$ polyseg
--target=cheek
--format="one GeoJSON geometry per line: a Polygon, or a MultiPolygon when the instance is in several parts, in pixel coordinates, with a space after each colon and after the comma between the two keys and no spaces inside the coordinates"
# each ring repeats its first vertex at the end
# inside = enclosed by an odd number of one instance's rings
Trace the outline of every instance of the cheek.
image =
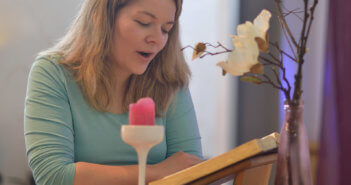
{"type": "Polygon", "coordinates": [[[127,25],[123,31],[124,31],[124,38],[130,42],[131,43],[133,43],[137,42],[143,37],[143,33],[141,29],[136,27],[134,24],[129,24],[131,25],[127,25]]]}
{"type": "Polygon", "coordinates": [[[169,36],[167,35],[165,35],[163,39],[162,47],[161,50],[164,48],[168,41],[169,36]]]}
{"type": "Polygon", "coordinates": [[[113,36],[115,37],[114,41],[116,45],[120,45],[121,47],[126,48],[133,46],[142,38],[143,34],[140,29],[137,28],[134,24],[129,21],[123,21],[125,22],[120,22],[120,24],[116,25],[116,34],[113,36]]]}

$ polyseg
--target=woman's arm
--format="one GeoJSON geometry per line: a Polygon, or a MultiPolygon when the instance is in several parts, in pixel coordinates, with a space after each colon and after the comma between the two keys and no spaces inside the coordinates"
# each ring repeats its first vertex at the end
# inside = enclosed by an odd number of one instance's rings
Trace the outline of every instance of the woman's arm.
{"type": "MultiPolygon", "coordinates": [[[[118,166],[111,166],[103,165],[81,162],[76,162],[76,171],[74,181],[74,185],[91,185],[98,184],[111,185],[115,184],[122,185],[134,185],[138,184],[138,165],[118,166]]],[[[157,164],[153,165],[146,165],[146,183],[153,181],[177,172],[184,169],[192,166],[203,161],[194,155],[188,154],[184,152],[178,152],[173,155],[165,160],[157,164]]]]}
{"type": "MultiPolygon", "coordinates": [[[[138,165],[118,166],[109,166],[83,162],[76,162],[76,169],[74,181],[74,185],[91,185],[98,184],[111,185],[115,184],[124,185],[132,185],[138,183],[138,165]]],[[[146,165],[146,181],[147,183],[152,181],[158,179],[157,175],[154,168],[150,165],[146,165]]]]}
{"type": "Polygon", "coordinates": [[[33,65],[29,76],[25,104],[24,130],[26,149],[28,160],[35,180],[37,184],[48,184],[52,185],[61,184],[73,184],[75,170],[74,155],[74,131],[70,109],[67,96],[65,90],[63,72],[58,65],[46,58],[39,58],[33,65]]]}

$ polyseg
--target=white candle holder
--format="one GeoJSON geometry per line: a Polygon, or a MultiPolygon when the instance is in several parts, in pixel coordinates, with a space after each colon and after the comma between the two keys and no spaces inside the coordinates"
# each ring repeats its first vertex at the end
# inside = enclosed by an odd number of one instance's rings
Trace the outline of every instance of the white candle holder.
{"type": "Polygon", "coordinates": [[[121,132],[121,136],[123,141],[128,144],[132,146],[136,151],[138,156],[139,171],[138,178],[138,185],[145,185],[145,172],[147,156],[150,149],[154,146],[158,144],[163,140],[164,136],[164,127],[161,125],[122,125],[121,132]]]}

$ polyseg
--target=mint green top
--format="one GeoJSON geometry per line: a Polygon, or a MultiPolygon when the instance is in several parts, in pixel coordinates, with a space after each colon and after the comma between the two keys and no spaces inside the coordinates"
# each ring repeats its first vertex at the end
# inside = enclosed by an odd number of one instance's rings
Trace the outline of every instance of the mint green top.
{"type": "MultiPolygon", "coordinates": [[[[122,141],[120,134],[121,125],[128,124],[128,113],[122,114],[105,113],[97,111],[90,107],[83,97],[81,93],[80,89],[68,71],[58,63],[59,57],[51,56],[39,58],[33,63],[29,77],[25,105],[25,112],[24,129],[26,148],[29,164],[32,170],[35,179],[38,184],[59,185],[57,184],[68,185],[73,184],[75,169],[75,163],[80,161],[108,165],[130,165],[137,164],[137,155],[134,149],[122,141]]],[[[178,92],[176,97],[173,101],[174,109],[170,108],[165,117],[156,119],[156,124],[165,126],[165,138],[161,143],[151,149],[147,159],[148,164],[157,164],[178,151],[183,151],[197,156],[202,158],[201,139],[199,133],[191,96],[187,88],[178,92]]]]}

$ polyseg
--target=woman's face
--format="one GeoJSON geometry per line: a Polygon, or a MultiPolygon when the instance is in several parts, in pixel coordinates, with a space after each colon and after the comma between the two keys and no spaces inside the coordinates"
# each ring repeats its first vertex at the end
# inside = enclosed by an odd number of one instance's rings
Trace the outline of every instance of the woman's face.
{"type": "Polygon", "coordinates": [[[168,33],[171,29],[174,23],[176,8],[174,0],[134,0],[134,1],[122,8],[117,15],[114,30],[112,51],[113,61],[116,67],[117,74],[128,76],[132,74],[143,74],[151,61],[159,51],[163,49],[168,39],[168,33]]]}

